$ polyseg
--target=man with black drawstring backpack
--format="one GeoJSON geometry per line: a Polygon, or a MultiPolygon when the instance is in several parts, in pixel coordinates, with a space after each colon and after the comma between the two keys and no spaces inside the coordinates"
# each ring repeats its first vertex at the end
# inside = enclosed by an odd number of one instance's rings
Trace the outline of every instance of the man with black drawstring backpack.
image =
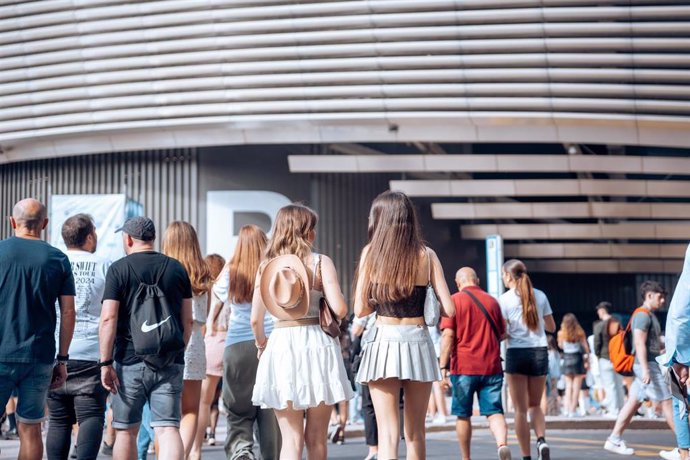
{"type": "Polygon", "coordinates": [[[113,394],[113,427],[118,431],[113,451],[114,460],[136,458],[136,439],[145,402],[149,402],[151,409],[151,424],[159,441],[159,458],[184,458],[184,451],[179,432],[184,361],[184,348],[190,337],[192,325],[192,288],[187,272],[179,262],[153,250],[156,232],[151,218],[135,217],[128,220],[118,231],[122,231],[126,257],[112,264],[107,273],[99,333],[101,378],[103,386],[113,394]]]}

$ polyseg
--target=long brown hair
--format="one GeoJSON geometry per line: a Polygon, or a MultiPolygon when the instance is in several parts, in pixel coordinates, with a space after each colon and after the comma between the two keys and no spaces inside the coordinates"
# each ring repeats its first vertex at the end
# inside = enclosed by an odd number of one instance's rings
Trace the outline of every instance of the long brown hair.
{"type": "Polygon", "coordinates": [[[296,255],[304,261],[311,252],[312,246],[309,240],[309,235],[315,228],[318,221],[318,216],[315,211],[304,205],[298,203],[294,203],[281,208],[278,212],[275,219],[272,231],[272,236],[268,244],[266,251],[266,258],[271,259],[281,255],[292,254],[296,255]]]}
{"type": "Polygon", "coordinates": [[[251,302],[254,290],[255,277],[261,261],[262,255],[266,247],[267,239],[265,232],[259,227],[255,225],[245,225],[240,230],[238,239],[233,256],[228,263],[228,275],[230,279],[228,297],[233,303],[238,304],[251,302]]]}
{"type": "Polygon", "coordinates": [[[167,228],[163,238],[162,249],[164,254],[177,260],[183,265],[190,279],[194,295],[200,295],[207,291],[213,281],[209,268],[202,256],[197,234],[193,226],[187,222],[179,221],[174,221],[167,228]]]}
{"type": "Polygon", "coordinates": [[[221,255],[213,253],[215,254],[210,254],[205,257],[204,260],[209,268],[210,273],[210,277],[214,280],[216,280],[220,274],[226,263],[225,259],[221,255]]]}
{"type": "Polygon", "coordinates": [[[575,315],[571,313],[566,313],[562,320],[560,329],[558,333],[558,338],[560,341],[573,342],[579,342],[586,338],[585,332],[579,323],[575,315]]]}
{"type": "Polygon", "coordinates": [[[533,286],[524,263],[517,259],[510,259],[503,264],[503,271],[509,275],[516,283],[516,290],[521,301],[522,305],[522,317],[523,321],[530,331],[536,331],[539,325],[539,320],[533,286]]]}
{"type": "Polygon", "coordinates": [[[425,248],[421,235],[414,206],[409,198],[402,192],[387,191],[382,193],[374,199],[370,210],[368,231],[369,235],[368,253],[358,270],[361,271],[366,284],[362,290],[362,301],[366,304],[378,304],[395,302],[410,296],[414,288],[420,263],[420,254],[425,248]]]}

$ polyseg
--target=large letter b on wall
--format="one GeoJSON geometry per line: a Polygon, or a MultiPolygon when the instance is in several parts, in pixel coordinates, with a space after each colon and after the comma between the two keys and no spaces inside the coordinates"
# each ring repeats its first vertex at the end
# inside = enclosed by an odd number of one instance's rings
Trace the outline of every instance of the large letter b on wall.
{"type": "Polygon", "coordinates": [[[207,206],[206,227],[207,231],[206,246],[206,254],[217,253],[228,259],[232,256],[237,240],[237,235],[240,227],[245,224],[252,223],[259,224],[268,234],[279,209],[293,201],[281,194],[269,191],[208,191],[207,196],[207,206]]]}

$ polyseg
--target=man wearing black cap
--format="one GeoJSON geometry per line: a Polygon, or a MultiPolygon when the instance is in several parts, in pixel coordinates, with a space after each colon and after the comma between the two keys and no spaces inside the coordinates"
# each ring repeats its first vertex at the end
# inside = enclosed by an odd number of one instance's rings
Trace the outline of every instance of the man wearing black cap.
{"type": "Polygon", "coordinates": [[[189,278],[183,266],[177,261],[155,251],[154,244],[156,233],[154,223],[147,217],[135,217],[130,219],[117,231],[121,231],[126,257],[112,264],[107,274],[99,332],[101,377],[103,386],[113,394],[113,427],[118,431],[113,451],[113,459],[126,459],[137,458],[136,439],[142,417],[143,406],[148,400],[151,408],[151,424],[159,441],[159,458],[182,459],[185,455],[179,432],[181,391],[183,383],[184,349],[174,353],[169,364],[159,367],[154,366],[135,351],[130,318],[136,318],[135,310],[150,304],[142,303],[140,293],[143,286],[155,286],[163,294],[170,316],[157,322],[144,321],[134,334],[156,333],[158,328],[169,327],[171,323],[181,324],[183,328],[183,340],[186,345],[191,333],[192,323],[192,291],[189,278]]]}

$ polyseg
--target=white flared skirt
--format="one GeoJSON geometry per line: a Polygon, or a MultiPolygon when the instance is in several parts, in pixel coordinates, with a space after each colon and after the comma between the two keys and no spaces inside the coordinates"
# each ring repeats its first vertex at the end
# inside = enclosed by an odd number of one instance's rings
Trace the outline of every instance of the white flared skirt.
{"type": "Polygon", "coordinates": [[[441,379],[440,370],[435,351],[433,342],[426,326],[376,324],[373,329],[365,333],[361,363],[357,374],[356,381],[363,384],[376,380],[390,378],[426,382],[437,381],[441,379]]]}
{"type": "Polygon", "coordinates": [[[255,385],[253,390],[252,399],[253,404],[262,408],[285,409],[290,401],[294,409],[301,410],[317,406],[323,402],[328,405],[351,399],[354,395],[344,367],[339,341],[325,334],[318,325],[277,328],[272,331],[266,348],[259,361],[255,385]]]}

